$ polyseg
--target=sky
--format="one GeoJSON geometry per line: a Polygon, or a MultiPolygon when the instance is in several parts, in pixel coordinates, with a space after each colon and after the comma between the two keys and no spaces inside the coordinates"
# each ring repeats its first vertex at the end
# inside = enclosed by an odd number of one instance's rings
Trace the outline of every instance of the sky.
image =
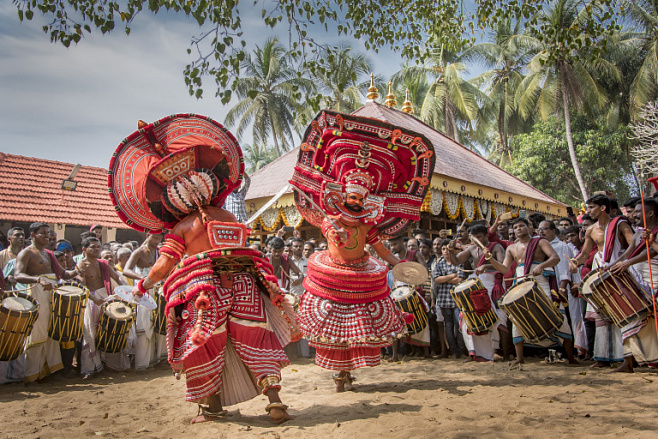
{"type": "MultiPolygon", "coordinates": [[[[98,33],[86,34],[80,43],[67,49],[60,44],[50,43],[48,35],[42,31],[44,19],[37,13],[32,21],[19,22],[15,6],[8,2],[0,2],[0,152],[22,155],[107,168],[112,154],[120,142],[135,130],[139,119],[152,122],[170,114],[191,112],[211,117],[222,124],[231,103],[225,106],[214,95],[214,80],[205,77],[204,98],[197,100],[189,95],[182,71],[192,59],[186,52],[191,37],[201,31],[196,22],[181,15],[168,15],[144,13],[135,20],[128,37],[119,26],[109,36],[98,33]]],[[[375,74],[387,77],[401,68],[402,60],[391,52],[381,54],[367,53],[375,67],[375,74]]],[[[243,17],[244,34],[262,33],[262,41],[249,39],[262,46],[269,35],[259,18],[243,17]]],[[[316,29],[317,38],[337,44],[336,36],[316,29]]],[[[240,143],[249,143],[250,139],[245,137],[240,143]]],[[[276,29],[280,34],[288,30],[276,29]]]]}

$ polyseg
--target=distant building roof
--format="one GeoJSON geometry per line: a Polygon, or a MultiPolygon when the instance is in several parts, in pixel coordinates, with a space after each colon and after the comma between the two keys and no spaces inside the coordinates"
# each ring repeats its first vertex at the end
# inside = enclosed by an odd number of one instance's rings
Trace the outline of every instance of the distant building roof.
{"type": "Polygon", "coordinates": [[[75,164],[9,154],[0,153],[0,220],[34,222],[39,221],[54,223],[89,226],[95,224],[115,228],[128,228],[118,217],[108,195],[107,180],[107,169],[88,166],[81,166],[73,180],[77,183],[76,189],[72,191],[62,189],[62,183],[69,175],[75,164]]]}

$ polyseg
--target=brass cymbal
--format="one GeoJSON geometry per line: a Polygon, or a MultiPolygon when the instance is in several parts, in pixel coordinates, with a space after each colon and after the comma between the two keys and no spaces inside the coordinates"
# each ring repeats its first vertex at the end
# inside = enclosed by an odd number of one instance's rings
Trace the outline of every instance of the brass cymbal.
{"type": "Polygon", "coordinates": [[[426,282],[428,278],[428,271],[422,264],[415,262],[402,262],[393,267],[392,272],[395,280],[411,285],[420,285],[426,282]]]}

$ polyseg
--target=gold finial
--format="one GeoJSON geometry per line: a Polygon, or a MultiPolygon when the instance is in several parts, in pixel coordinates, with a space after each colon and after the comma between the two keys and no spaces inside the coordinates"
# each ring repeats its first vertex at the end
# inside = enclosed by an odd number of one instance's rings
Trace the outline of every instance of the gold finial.
{"type": "Polygon", "coordinates": [[[414,110],[413,105],[409,98],[409,89],[406,89],[406,97],[401,110],[402,111],[408,114],[413,114],[414,110]]]}
{"type": "Polygon", "coordinates": [[[370,78],[371,76],[371,82],[370,86],[367,90],[367,99],[368,99],[374,102],[375,100],[379,98],[378,88],[374,85],[374,74],[371,73],[370,78]]]}
{"type": "Polygon", "coordinates": [[[386,97],[385,105],[391,108],[396,107],[397,103],[395,96],[392,92],[392,82],[389,81],[388,86],[388,94],[386,97]]]}

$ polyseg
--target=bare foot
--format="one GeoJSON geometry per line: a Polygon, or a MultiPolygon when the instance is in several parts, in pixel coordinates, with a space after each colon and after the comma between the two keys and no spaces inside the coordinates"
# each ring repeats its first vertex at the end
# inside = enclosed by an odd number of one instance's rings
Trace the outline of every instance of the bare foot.
{"type": "Polygon", "coordinates": [[[579,365],[581,364],[577,359],[572,357],[573,358],[568,359],[568,364],[573,365],[579,365]]]}
{"type": "Polygon", "coordinates": [[[634,369],[632,365],[632,362],[630,366],[625,362],[620,366],[618,367],[612,372],[621,373],[634,373],[634,369]]]}
{"type": "Polygon", "coordinates": [[[609,364],[604,362],[598,361],[595,362],[595,363],[590,366],[590,368],[594,369],[601,368],[605,368],[609,367],[609,364]]]}
{"type": "Polygon", "coordinates": [[[266,409],[273,423],[280,424],[295,418],[287,413],[287,406],[281,403],[271,403],[266,406],[266,409]]]}

